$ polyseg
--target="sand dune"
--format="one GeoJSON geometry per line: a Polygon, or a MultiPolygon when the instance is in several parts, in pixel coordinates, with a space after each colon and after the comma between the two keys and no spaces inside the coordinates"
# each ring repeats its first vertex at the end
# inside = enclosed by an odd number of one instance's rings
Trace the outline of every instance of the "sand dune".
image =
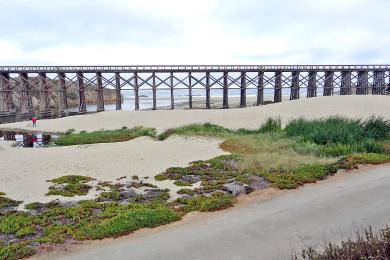
{"type": "Polygon", "coordinates": [[[192,161],[209,159],[225,153],[218,148],[220,141],[208,138],[191,138],[173,137],[161,142],[145,137],[141,137],[128,142],[119,143],[47,148],[43,149],[21,148],[13,148],[8,142],[0,142],[0,156],[2,164],[0,174],[0,191],[5,192],[8,197],[28,203],[37,201],[47,202],[60,197],[62,201],[69,200],[76,200],[92,198],[96,194],[92,191],[88,196],[69,198],[54,196],[45,196],[51,183],[45,181],[65,175],[80,175],[93,177],[100,181],[114,181],[121,176],[128,176],[123,181],[131,180],[131,176],[136,175],[143,179],[143,177],[149,177],[145,182],[153,183],[162,188],[169,188],[174,196],[180,187],[173,185],[173,181],[156,182],[153,177],[170,167],[187,165],[192,161]]]}
{"type": "MultiPolygon", "coordinates": [[[[294,118],[300,117],[311,118],[325,117],[338,114],[344,116],[356,118],[367,117],[374,114],[382,116],[386,118],[390,118],[390,96],[332,96],[330,97],[321,97],[291,101],[257,107],[250,107],[242,109],[231,109],[225,110],[221,109],[205,110],[207,109],[189,110],[175,110],[139,111],[118,111],[104,112],[95,114],[76,116],[51,120],[39,120],[38,126],[35,130],[64,132],[69,129],[73,128],[77,131],[90,131],[104,129],[117,129],[123,126],[131,127],[138,126],[154,127],[160,132],[166,129],[192,123],[203,123],[208,122],[231,128],[256,128],[269,117],[281,117],[283,124],[294,118]]],[[[31,122],[19,122],[17,123],[0,125],[0,128],[33,129],[31,122]]]]}

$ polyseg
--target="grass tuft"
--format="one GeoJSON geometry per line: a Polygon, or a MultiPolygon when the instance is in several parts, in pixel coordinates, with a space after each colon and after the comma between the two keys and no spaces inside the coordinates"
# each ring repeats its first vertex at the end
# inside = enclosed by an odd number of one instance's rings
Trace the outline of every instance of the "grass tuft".
{"type": "Polygon", "coordinates": [[[156,131],[151,128],[140,127],[136,127],[131,129],[124,128],[117,130],[106,130],[91,132],[70,133],[62,136],[54,142],[57,145],[63,146],[76,145],[92,144],[101,143],[108,143],[128,141],[138,137],[144,136],[148,136],[153,137],[156,135],[156,131]]]}

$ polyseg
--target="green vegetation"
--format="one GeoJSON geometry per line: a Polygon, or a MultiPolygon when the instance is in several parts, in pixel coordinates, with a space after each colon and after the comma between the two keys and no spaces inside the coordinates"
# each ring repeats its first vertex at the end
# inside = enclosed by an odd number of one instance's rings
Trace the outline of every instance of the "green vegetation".
{"type": "Polygon", "coordinates": [[[54,142],[57,145],[63,146],[76,145],[90,144],[101,143],[106,143],[121,142],[131,140],[138,137],[144,136],[148,136],[155,137],[155,130],[151,128],[140,127],[136,127],[131,129],[124,128],[117,130],[110,130],[90,132],[70,133],[62,136],[54,142]]]}
{"type": "Polygon", "coordinates": [[[56,179],[50,180],[48,181],[56,184],[49,187],[49,192],[45,195],[58,195],[68,197],[73,197],[77,195],[79,196],[86,195],[92,187],[90,185],[84,184],[94,179],[85,176],[71,175],[67,175],[69,176],[64,176],[56,179]]]}
{"type": "Polygon", "coordinates": [[[299,137],[301,141],[316,144],[320,154],[328,156],[340,156],[349,154],[366,152],[371,153],[383,153],[385,150],[384,145],[379,141],[388,140],[390,136],[390,121],[387,121],[379,117],[372,117],[367,120],[346,119],[339,117],[329,117],[331,118],[308,121],[301,118],[291,121],[285,128],[286,135],[292,137],[299,137]]]}
{"type": "Polygon", "coordinates": [[[215,211],[227,208],[232,207],[234,202],[234,196],[230,195],[231,194],[219,193],[215,193],[208,197],[206,196],[201,196],[189,198],[179,198],[178,197],[177,202],[183,204],[184,206],[183,208],[185,212],[199,211],[204,212],[211,211],[215,211]]]}
{"type": "Polygon", "coordinates": [[[303,250],[301,257],[296,256],[292,259],[298,260],[299,259],[321,260],[342,259],[390,259],[390,228],[388,227],[377,232],[374,232],[371,227],[370,227],[362,232],[358,232],[355,239],[350,238],[347,240],[340,243],[342,245],[330,243],[324,250],[320,252],[313,248],[310,248],[303,250]]]}
{"type": "MultiPolygon", "coordinates": [[[[70,239],[82,240],[97,239],[108,237],[116,237],[120,235],[127,234],[142,228],[148,227],[151,228],[176,221],[181,218],[182,213],[175,211],[159,202],[155,202],[140,204],[131,203],[125,204],[120,204],[116,202],[101,203],[93,201],[84,201],[71,208],[65,208],[58,205],[39,205],[39,208],[46,208],[40,213],[36,214],[32,214],[24,212],[18,212],[10,213],[0,218],[0,233],[10,237],[10,241],[3,241],[0,245],[0,259],[16,259],[28,256],[34,253],[34,247],[47,243],[62,243],[70,239]]],[[[37,204],[32,207],[36,208],[37,204]]]]}
{"type": "Polygon", "coordinates": [[[7,195],[3,192],[1,192],[0,197],[0,210],[3,210],[16,207],[20,204],[23,202],[21,201],[16,201],[12,199],[3,196],[7,195]]]}
{"type": "Polygon", "coordinates": [[[28,243],[19,242],[21,243],[16,243],[8,245],[2,246],[4,245],[0,245],[0,259],[14,260],[21,259],[34,255],[36,250],[32,247],[28,245],[26,244],[28,243]]]}
{"type": "Polygon", "coordinates": [[[376,164],[390,161],[389,155],[385,153],[389,146],[387,142],[390,137],[390,122],[379,117],[372,117],[366,120],[355,120],[338,117],[331,117],[326,119],[312,120],[299,119],[291,121],[283,130],[280,119],[269,119],[256,130],[232,130],[211,124],[191,125],[169,130],[159,136],[160,140],[174,134],[181,135],[196,135],[223,138],[225,140],[220,146],[224,150],[234,154],[226,157],[219,157],[206,161],[196,162],[186,168],[170,168],[165,172],[156,176],[156,180],[173,180],[181,186],[188,183],[189,178],[196,176],[202,180],[201,189],[194,189],[196,195],[223,189],[228,184],[234,181],[250,185],[253,181],[255,176],[263,177],[277,187],[284,189],[291,189],[307,183],[315,182],[324,178],[340,169],[350,169],[355,167],[359,164],[376,164]]]}

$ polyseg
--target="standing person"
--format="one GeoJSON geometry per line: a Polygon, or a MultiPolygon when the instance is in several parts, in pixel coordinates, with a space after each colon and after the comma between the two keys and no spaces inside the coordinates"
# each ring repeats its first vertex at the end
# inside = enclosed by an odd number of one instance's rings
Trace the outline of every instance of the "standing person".
{"type": "Polygon", "coordinates": [[[34,127],[36,127],[37,117],[33,116],[32,120],[33,126],[34,127]]]}

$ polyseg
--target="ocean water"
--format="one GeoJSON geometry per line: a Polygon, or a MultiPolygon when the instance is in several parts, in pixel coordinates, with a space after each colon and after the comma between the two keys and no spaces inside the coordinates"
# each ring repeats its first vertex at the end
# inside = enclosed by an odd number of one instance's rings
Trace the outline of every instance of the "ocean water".
{"type": "MultiPolygon", "coordinates": [[[[139,103],[140,109],[151,109],[153,106],[153,99],[152,101],[153,94],[151,88],[139,88],[139,94],[140,98],[139,103]]],[[[157,107],[170,107],[170,89],[166,88],[157,88],[156,99],[157,107]]],[[[122,90],[122,94],[124,98],[122,105],[122,110],[134,110],[135,105],[134,96],[134,90],[122,90]]],[[[187,88],[174,88],[174,94],[175,104],[188,103],[189,92],[187,88]]],[[[204,98],[202,103],[206,104],[206,90],[203,88],[192,88],[192,95],[196,101],[200,98],[204,98]]],[[[213,99],[222,99],[223,95],[223,88],[210,88],[210,97],[213,99]]],[[[274,89],[266,88],[265,87],[264,92],[265,99],[273,100],[274,89]]],[[[229,98],[234,97],[240,97],[240,89],[236,88],[229,88],[229,98]]],[[[257,88],[247,88],[246,92],[248,97],[257,95],[257,88]]],[[[105,111],[111,111],[116,109],[116,104],[105,104],[105,111]]],[[[282,96],[290,96],[290,89],[286,88],[282,88],[282,96]]],[[[87,111],[90,112],[96,111],[97,105],[87,105],[87,111]]],[[[306,96],[306,89],[301,87],[300,94],[302,97],[306,96]]],[[[76,107],[65,110],[68,112],[77,112],[79,108],[76,107]]]]}

